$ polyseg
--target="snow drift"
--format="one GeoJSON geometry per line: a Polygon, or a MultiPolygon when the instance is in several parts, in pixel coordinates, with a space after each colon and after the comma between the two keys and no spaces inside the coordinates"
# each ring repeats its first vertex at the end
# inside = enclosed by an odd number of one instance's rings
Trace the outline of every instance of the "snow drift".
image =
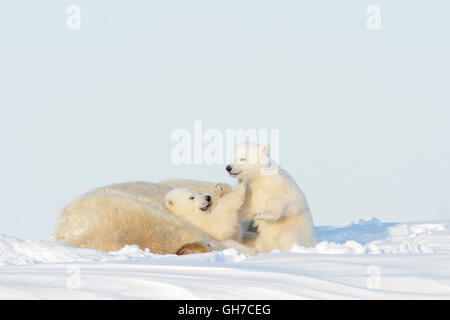
{"type": "Polygon", "coordinates": [[[316,227],[319,244],[312,248],[294,247],[290,253],[274,252],[252,257],[240,254],[233,249],[209,253],[184,256],[160,255],[141,250],[136,246],[127,246],[118,251],[108,253],[87,249],[74,248],[49,241],[23,240],[0,234],[0,298],[48,298],[52,299],[77,298],[94,298],[198,299],[274,299],[325,298],[370,298],[379,299],[402,298],[450,298],[450,234],[447,222],[413,223],[382,223],[374,218],[368,221],[361,220],[344,227],[316,227]]]}

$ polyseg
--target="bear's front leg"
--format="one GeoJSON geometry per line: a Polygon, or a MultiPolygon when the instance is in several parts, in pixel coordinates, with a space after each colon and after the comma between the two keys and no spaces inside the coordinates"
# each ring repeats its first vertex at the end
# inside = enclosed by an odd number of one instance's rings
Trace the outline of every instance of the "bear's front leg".
{"type": "Polygon", "coordinates": [[[257,220],[261,220],[276,221],[280,219],[284,214],[286,210],[287,206],[286,205],[286,201],[285,197],[281,196],[277,197],[275,197],[267,201],[265,209],[261,212],[257,214],[256,215],[254,219],[257,220]]]}
{"type": "Polygon", "coordinates": [[[265,212],[260,212],[262,213],[258,213],[254,218],[256,220],[257,220],[276,221],[280,219],[282,215],[282,211],[281,213],[274,213],[276,214],[265,212]]]}
{"type": "Polygon", "coordinates": [[[247,187],[246,183],[241,180],[239,180],[234,187],[232,192],[228,193],[221,198],[218,203],[214,210],[214,213],[217,214],[217,212],[225,214],[228,216],[234,213],[238,214],[238,211],[242,206],[245,200],[246,190],[247,192],[247,187]]]}

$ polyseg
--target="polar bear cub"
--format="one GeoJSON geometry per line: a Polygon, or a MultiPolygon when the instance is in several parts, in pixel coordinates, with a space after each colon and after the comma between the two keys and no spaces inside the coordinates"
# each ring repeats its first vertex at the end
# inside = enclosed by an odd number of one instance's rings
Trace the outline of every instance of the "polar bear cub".
{"type": "MultiPolygon", "coordinates": [[[[209,235],[213,238],[219,241],[230,240],[241,241],[242,236],[242,232],[239,220],[239,211],[245,201],[246,187],[244,181],[238,181],[233,190],[220,198],[209,194],[202,194],[186,188],[175,188],[168,192],[165,197],[165,203],[170,212],[195,226],[209,235]],[[218,199],[218,203],[213,204],[214,199],[218,199]]],[[[214,193],[222,194],[224,186],[221,184],[217,184],[216,189],[214,193]]]]}
{"type": "Polygon", "coordinates": [[[258,229],[259,234],[255,242],[255,248],[260,252],[269,252],[275,249],[290,251],[294,243],[306,247],[316,245],[316,240],[311,213],[303,193],[289,174],[283,170],[270,158],[268,146],[259,146],[253,143],[244,143],[236,146],[231,157],[231,162],[226,168],[231,177],[240,179],[248,183],[248,189],[246,199],[241,211],[241,220],[253,220],[258,229]]]}

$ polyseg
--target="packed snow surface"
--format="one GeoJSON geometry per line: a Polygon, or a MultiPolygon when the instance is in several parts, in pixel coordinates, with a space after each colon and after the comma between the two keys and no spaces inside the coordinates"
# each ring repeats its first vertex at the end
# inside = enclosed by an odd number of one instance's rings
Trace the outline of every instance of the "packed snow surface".
{"type": "Polygon", "coordinates": [[[95,250],[74,248],[50,241],[21,240],[7,235],[0,235],[0,299],[368,299],[450,299],[450,239],[449,222],[409,223],[382,223],[374,218],[368,221],[361,220],[344,227],[316,227],[319,242],[313,249],[294,246],[290,253],[274,252],[251,257],[241,254],[233,249],[216,252],[183,256],[153,254],[148,251],[142,251],[136,246],[127,246],[118,251],[107,253],[95,250]]]}

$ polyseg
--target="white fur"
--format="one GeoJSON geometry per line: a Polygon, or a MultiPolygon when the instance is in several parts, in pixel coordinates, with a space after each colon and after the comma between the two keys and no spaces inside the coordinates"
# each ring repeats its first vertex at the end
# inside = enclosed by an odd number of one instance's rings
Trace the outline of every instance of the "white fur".
{"type": "MultiPolygon", "coordinates": [[[[198,192],[199,193],[214,193],[217,188],[218,183],[214,182],[206,181],[195,180],[176,178],[170,179],[165,179],[158,182],[158,184],[170,185],[175,188],[180,187],[190,189],[198,192]]],[[[222,189],[222,193],[225,194],[232,191],[232,187],[230,185],[223,183],[219,183],[222,189]]]]}
{"type": "MultiPolygon", "coordinates": [[[[200,249],[191,251],[191,253],[234,248],[244,254],[256,254],[256,252],[231,239],[220,243],[207,234],[184,220],[170,213],[165,206],[165,196],[173,187],[166,184],[157,184],[145,182],[128,182],[95,189],[77,198],[64,207],[58,216],[52,240],[72,246],[100,250],[108,252],[121,249],[125,245],[136,244],[142,249],[150,248],[151,252],[164,254],[175,253],[184,245],[195,243],[200,249]]],[[[199,183],[206,192],[211,192],[213,203],[220,203],[219,199],[230,190],[223,185],[199,183]]],[[[186,180],[191,184],[196,185],[195,181],[186,180]]]]}
{"type": "MultiPolygon", "coordinates": [[[[211,202],[206,200],[208,194],[201,194],[193,190],[185,188],[176,188],[168,192],[165,198],[165,202],[168,209],[174,214],[192,224],[212,237],[216,240],[221,241],[230,239],[240,241],[242,236],[242,233],[239,221],[239,211],[244,202],[245,198],[246,188],[245,183],[239,181],[231,192],[219,197],[212,195],[211,202]],[[213,199],[217,199],[215,205],[212,206],[213,199]]],[[[214,193],[223,194],[224,185],[218,184],[217,189],[214,193]]]]}
{"type": "Polygon", "coordinates": [[[255,242],[255,248],[260,252],[269,252],[275,249],[290,251],[294,243],[306,247],[316,245],[316,240],[311,213],[303,193],[289,174],[283,170],[270,158],[268,146],[261,147],[251,143],[237,145],[232,156],[230,176],[241,179],[248,183],[248,191],[246,199],[241,211],[241,219],[253,219],[258,227],[259,235],[255,242]]]}

